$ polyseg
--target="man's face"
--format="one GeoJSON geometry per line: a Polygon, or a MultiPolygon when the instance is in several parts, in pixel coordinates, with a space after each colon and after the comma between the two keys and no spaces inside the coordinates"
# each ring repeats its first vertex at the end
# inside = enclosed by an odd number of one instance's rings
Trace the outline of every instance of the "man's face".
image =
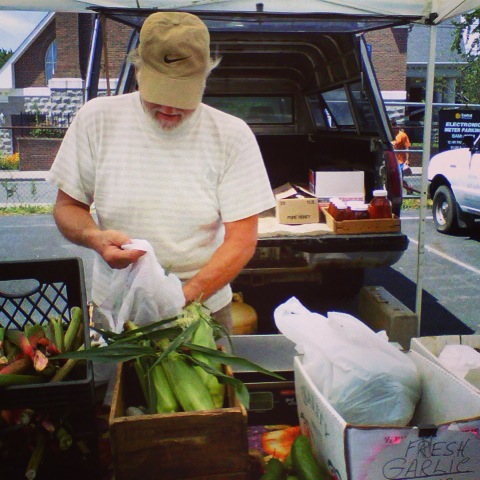
{"type": "Polygon", "coordinates": [[[142,103],[145,111],[161,130],[171,130],[176,128],[184,122],[189,117],[194,113],[194,109],[182,109],[148,102],[142,98],[142,103]]]}

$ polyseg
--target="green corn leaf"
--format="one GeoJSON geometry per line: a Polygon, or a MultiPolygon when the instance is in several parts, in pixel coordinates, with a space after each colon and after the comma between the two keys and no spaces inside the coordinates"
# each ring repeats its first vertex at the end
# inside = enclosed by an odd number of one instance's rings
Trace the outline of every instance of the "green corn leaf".
{"type": "Polygon", "coordinates": [[[278,374],[262,367],[259,365],[245,358],[232,355],[228,353],[203,347],[193,344],[185,342],[183,346],[191,350],[200,352],[220,362],[220,363],[244,370],[251,370],[271,376],[281,380],[285,380],[285,378],[278,374]]]}
{"type": "MultiPolygon", "coordinates": [[[[153,331],[142,334],[138,336],[133,339],[135,341],[140,341],[149,340],[154,342],[158,342],[161,340],[165,339],[169,340],[178,336],[182,334],[183,330],[179,327],[173,327],[169,328],[166,328],[153,331]]],[[[125,342],[122,338],[119,342],[125,342]]]]}
{"type": "Polygon", "coordinates": [[[160,320],[141,326],[132,330],[128,330],[116,335],[118,340],[125,338],[135,337],[139,334],[146,334],[164,327],[169,324],[175,321],[177,317],[160,320]]]}
{"type": "Polygon", "coordinates": [[[107,342],[112,341],[116,341],[117,337],[121,335],[114,332],[101,329],[97,327],[91,326],[90,325],[90,329],[100,334],[107,342]]]}
{"type": "Polygon", "coordinates": [[[152,375],[147,374],[151,367],[151,362],[149,358],[143,356],[138,359],[142,367],[143,372],[145,372],[144,380],[145,382],[145,394],[147,401],[147,406],[149,413],[156,413],[156,409],[157,397],[153,380],[152,375]]]}
{"type": "Polygon", "coordinates": [[[93,327],[92,329],[99,333],[107,343],[116,343],[123,342],[121,343],[137,342],[143,340],[148,340],[157,341],[163,338],[168,338],[177,336],[183,329],[177,326],[165,327],[167,324],[172,323],[172,319],[167,319],[156,322],[131,330],[126,331],[119,334],[93,327]]]}
{"type": "Polygon", "coordinates": [[[126,338],[131,338],[135,337],[140,334],[156,329],[165,324],[172,322],[175,319],[165,319],[142,326],[140,326],[134,329],[121,332],[122,333],[117,333],[107,330],[102,329],[97,327],[90,327],[95,331],[99,333],[102,337],[116,341],[126,338]]]}
{"type": "Polygon", "coordinates": [[[158,357],[154,363],[153,362],[152,368],[158,364],[171,352],[178,349],[181,345],[185,344],[186,340],[189,340],[195,331],[200,320],[198,320],[192,323],[181,333],[172,341],[169,344],[158,357]]]}
{"type": "Polygon", "coordinates": [[[52,357],[52,359],[82,359],[107,363],[110,362],[124,362],[129,360],[138,358],[145,355],[156,355],[156,350],[152,347],[142,345],[118,343],[114,343],[106,346],[92,348],[79,351],[65,353],[52,357]]]}
{"type": "Polygon", "coordinates": [[[225,374],[207,364],[196,359],[192,357],[189,357],[189,360],[193,363],[203,368],[206,372],[211,374],[215,376],[222,385],[230,384],[234,389],[237,397],[242,404],[248,409],[249,407],[249,393],[246,387],[243,382],[236,378],[225,374]]]}
{"type": "MultiPolygon", "coordinates": [[[[130,331],[128,336],[116,337],[117,338],[110,337],[112,341],[109,343],[122,344],[129,344],[142,343],[146,341],[150,341],[157,342],[163,339],[169,339],[174,338],[180,334],[184,330],[179,327],[170,327],[172,328],[157,329],[159,330],[149,331],[145,333],[136,333],[139,331],[137,330],[130,331]]],[[[107,342],[109,341],[105,339],[107,342]]]]}

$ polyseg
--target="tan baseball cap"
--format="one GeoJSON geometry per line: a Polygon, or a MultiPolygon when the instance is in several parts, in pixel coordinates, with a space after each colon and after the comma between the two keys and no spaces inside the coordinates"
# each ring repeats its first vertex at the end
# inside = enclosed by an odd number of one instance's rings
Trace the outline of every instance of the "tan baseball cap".
{"type": "Polygon", "coordinates": [[[184,109],[195,109],[201,101],[205,85],[205,81],[210,63],[210,38],[208,30],[204,22],[194,15],[181,12],[158,12],[147,17],[140,31],[140,40],[138,52],[142,61],[138,76],[138,85],[141,96],[148,102],[184,109]]]}

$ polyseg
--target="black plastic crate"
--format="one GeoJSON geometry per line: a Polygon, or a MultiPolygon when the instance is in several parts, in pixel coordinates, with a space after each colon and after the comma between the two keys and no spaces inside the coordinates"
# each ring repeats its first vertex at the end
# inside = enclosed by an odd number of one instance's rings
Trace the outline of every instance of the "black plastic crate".
{"type": "MultiPolygon", "coordinates": [[[[70,309],[75,306],[82,308],[86,348],[90,347],[88,310],[84,278],[83,264],[81,258],[68,258],[64,259],[0,262],[0,326],[22,329],[28,324],[47,324],[49,316],[61,317],[63,323],[70,323],[70,309]]],[[[93,407],[94,401],[94,380],[92,363],[88,361],[79,363],[66,380],[60,382],[23,385],[6,387],[0,390],[0,409],[27,407],[35,410],[62,407],[71,410],[93,407]]]]}

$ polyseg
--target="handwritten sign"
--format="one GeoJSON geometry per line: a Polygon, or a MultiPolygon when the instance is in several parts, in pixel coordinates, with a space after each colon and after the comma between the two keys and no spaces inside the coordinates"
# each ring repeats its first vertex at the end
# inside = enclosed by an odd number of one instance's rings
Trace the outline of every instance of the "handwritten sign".
{"type": "Polygon", "coordinates": [[[383,448],[369,466],[366,480],[407,480],[426,479],[447,480],[478,480],[480,476],[480,442],[475,433],[445,430],[436,436],[426,437],[418,437],[418,430],[414,429],[402,442],[383,448]]]}

